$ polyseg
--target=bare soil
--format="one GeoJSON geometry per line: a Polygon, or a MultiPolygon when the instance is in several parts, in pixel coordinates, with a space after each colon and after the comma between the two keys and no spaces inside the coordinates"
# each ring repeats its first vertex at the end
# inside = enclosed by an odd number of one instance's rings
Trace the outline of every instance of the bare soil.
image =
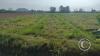
{"type": "Polygon", "coordinates": [[[13,18],[17,17],[18,16],[25,16],[32,15],[32,13],[0,13],[0,19],[13,18]]]}

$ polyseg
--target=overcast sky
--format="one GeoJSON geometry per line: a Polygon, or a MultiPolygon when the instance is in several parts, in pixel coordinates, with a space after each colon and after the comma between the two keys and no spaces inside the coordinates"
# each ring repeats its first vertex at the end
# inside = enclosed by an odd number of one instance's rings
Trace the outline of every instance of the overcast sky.
{"type": "Polygon", "coordinates": [[[10,8],[16,9],[17,8],[22,8],[35,9],[45,10],[49,10],[49,7],[53,6],[58,8],[60,5],[69,6],[72,8],[70,9],[83,8],[87,10],[88,9],[94,8],[99,10],[100,8],[100,0],[0,0],[0,8],[7,8],[5,9],[10,8]]]}

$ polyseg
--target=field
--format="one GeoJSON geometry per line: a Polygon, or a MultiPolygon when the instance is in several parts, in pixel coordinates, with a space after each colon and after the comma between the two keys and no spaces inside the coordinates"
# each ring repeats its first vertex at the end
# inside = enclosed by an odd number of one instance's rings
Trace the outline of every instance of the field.
{"type": "Polygon", "coordinates": [[[100,13],[35,13],[31,14],[19,13],[1,13],[0,16],[0,56],[100,56],[100,40],[100,36],[96,37],[98,36],[91,31],[87,31],[90,29],[99,29],[100,27],[100,25],[97,19],[97,16],[100,15],[100,13]],[[88,51],[84,52],[79,49],[78,45],[78,41],[83,38],[89,39],[92,45],[90,49],[88,51]]]}

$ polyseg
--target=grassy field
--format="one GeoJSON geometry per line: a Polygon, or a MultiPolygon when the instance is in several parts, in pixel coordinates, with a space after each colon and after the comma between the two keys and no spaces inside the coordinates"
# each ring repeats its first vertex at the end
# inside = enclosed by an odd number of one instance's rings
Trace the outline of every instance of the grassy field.
{"type": "Polygon", "coordinates": [[[14,13],[14,14],[9,13],[7,14],[0,14],[0,55],[3,56],[100,56],[100,41],[99,37],[97,40],[95,33],[94,35],[91,31],[87,31],[87,29],[99,29],[100,27],[100,25],[97,19],[97,16],[100,15],[100,13],[42,13],[24,14],[19,14],[14,13]],[[91,48],[88,51],[84,52],[79,49],[78,45],[78,41],[83,38],[89,39],[92,44],[91,48]]]}

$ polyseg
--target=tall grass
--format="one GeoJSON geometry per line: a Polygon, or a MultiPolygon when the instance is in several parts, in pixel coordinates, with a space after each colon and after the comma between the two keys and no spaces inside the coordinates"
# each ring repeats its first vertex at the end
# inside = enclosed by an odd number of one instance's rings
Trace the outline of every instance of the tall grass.
{"type": "Polygon", "coordinates": [[[86,31],[85,30],[92,27],[86,27],[82,26],[84,25],[88,22],[86,21],[90,21],[90,23],[86,25],[93,26],[96,28],[98,28],[98,25],[95,25],[96,21],[93,21],[94,19],[96,20],[96,15],[98,14],[72,14],[54,13],[56,14],[50,13],[37,14],[39,13],[35,14],[28,16],[21,16],[9,19],[0,19],[0,55],[3,56],[100,56],[99,51],[100,53],[100,43],[99,39],[96,39],[94,35],[90,32],[86,31]],[[91,49],[86,52],[82,52],[79,48],[78,46],[78,42],[81,38],[85,38],[89,39],[92,44],[91,49]]]}

